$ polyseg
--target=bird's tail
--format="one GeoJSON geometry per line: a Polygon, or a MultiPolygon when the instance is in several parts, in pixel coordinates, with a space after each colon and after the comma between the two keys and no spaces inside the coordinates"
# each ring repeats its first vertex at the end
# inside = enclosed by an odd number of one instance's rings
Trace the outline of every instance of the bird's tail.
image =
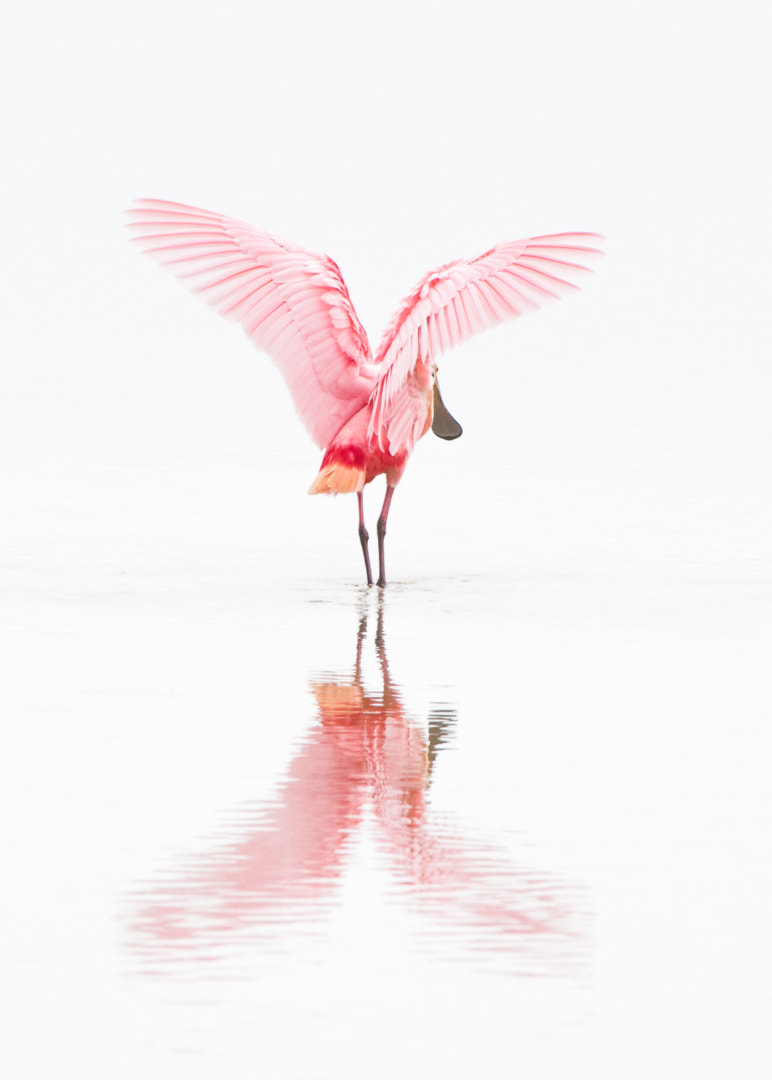
{"type": "Polygon", "coordinates": [[[331,494],[359,492],[363,489],[366,477],[364,454],[357,448],[342,448],[338,447],[327,450],[319,472],[309,490],[309,494],[327,493],[331,494]]]}

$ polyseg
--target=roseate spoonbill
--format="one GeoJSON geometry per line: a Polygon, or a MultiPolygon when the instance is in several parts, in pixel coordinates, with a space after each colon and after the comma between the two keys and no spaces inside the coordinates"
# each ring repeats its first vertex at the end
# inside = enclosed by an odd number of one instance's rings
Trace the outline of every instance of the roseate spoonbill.
{"type": "Polygon", "coordinates": [[[372,582],[362,488],[380,474],[386,474],[386,494],[378,521],[379,586],[385,585],[384,539],[391,499],[417,441],[430,429],[447,441],[461,436],[462,429],[443,404],[436,378],[438,354],[470,338],[474,333],[531,311],[578,288],[575,280],[590,270],[586,263],[601,253],[593,244],[602,238],[593,233],[566,233],[500,243],[476,258],[448,263],[426,275],[398,307],[374,357],[336,262],[242,222],[216,213],[162,200],[140,199],[127,213],[136,244],[228,319],[240,323],[255,345],[275,360],[286,381],[300,419],[325,455],[309,493],[357,493],[360,538],[369,586],[372,582]]]}

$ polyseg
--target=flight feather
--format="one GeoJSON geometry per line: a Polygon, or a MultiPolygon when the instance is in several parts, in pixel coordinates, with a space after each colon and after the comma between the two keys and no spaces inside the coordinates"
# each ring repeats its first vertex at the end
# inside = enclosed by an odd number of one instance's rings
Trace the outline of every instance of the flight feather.
{"type": "Polygon", "coordinates": [[[228,320],[239,322],[255,345],[272,357],[283,374],[297,410],[313,440],[324,449],[343,424],[367,402],[375,382],[370,347],[336,263],[326,255],[318,255],[233,218],[164,200],[140,199],[126,212],[134,242],[228,320]]]}
{"type": "Polygon", "coordinates": [[[463,342],[478,332],[534,310],[577,289],[577,281],[591,270],[587,264],[602,253],[596,244],[602,238],[592,233],[568,233],[535,237],[497,245],[477,258],[451,262],[427,274],[399,306],[384,335],[375,358],[378,369],[378,383],[373,393],[369,436],[381,438],[402,387],[419,359],[434,360],[441,353],[463,342]]]}

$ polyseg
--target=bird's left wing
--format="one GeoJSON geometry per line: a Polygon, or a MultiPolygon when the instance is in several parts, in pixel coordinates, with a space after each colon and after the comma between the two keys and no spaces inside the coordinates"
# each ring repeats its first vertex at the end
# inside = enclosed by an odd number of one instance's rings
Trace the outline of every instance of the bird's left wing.
{"type": "Polygon", "coordinates": [[[126,212],[135,243],[229,320],[240,322],[253,343],[272,357],[283,374],[300,417],[318,446],[325,448],[342,425],[368,400],[376,380],[367,336],[358,319],[337,265],[329,257],[313,253],[243,222],[219,214],[163,200],[140,199],[126,212]]]}
{"type": "Polygon", "coordinates": [[[593,233],[566,233],[531,238],[498,245],[477,258],[452,262],[426,275],[400,305],[384,335],[376,357],[379,372],[377,385],[373,393],[373,411],[368,434],[380,440],[385,437],[393,407],[419,357],[431,360],[480,331],[532,311],[577,289],[577,280],[591,271],[587,264],[603,253],[596,245],[603,238],[593,233]]]}

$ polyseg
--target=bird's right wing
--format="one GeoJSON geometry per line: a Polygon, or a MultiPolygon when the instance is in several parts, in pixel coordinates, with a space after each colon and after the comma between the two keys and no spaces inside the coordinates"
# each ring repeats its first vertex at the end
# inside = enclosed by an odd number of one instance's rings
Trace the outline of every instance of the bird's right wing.
{"type": "Polygon", "coordinates": [[[327,256],[317,255],[237,220],[219,214],[163,200],[141,199],[127,213],[133,242],[229,320],[239,322],[255,345],[273,358],[285,378],[298,413],[315,442],[324,449],[339,429],[369,399],[376,377],[367,336],[358,319],[336,263],[327,256]]]}
{"type": "Polygon", "coordinates": [[[406,381],[419,359],[433,360],[441,353],[465,341],[478,332],[539,308],[576,290],[578,280],[590,271],[588,264],[603,252],[596,245],[602,238],[592,232],[540,236],[497,245],[477,258],[452,262],[427,274],[400,305],[384,335],[376,357],[379,372],[378,383],[373,395],[373,410],[368,433],[382,444],[393,440],[394,432],[390,428],[398,399],[406,390],[406,381]]]}

